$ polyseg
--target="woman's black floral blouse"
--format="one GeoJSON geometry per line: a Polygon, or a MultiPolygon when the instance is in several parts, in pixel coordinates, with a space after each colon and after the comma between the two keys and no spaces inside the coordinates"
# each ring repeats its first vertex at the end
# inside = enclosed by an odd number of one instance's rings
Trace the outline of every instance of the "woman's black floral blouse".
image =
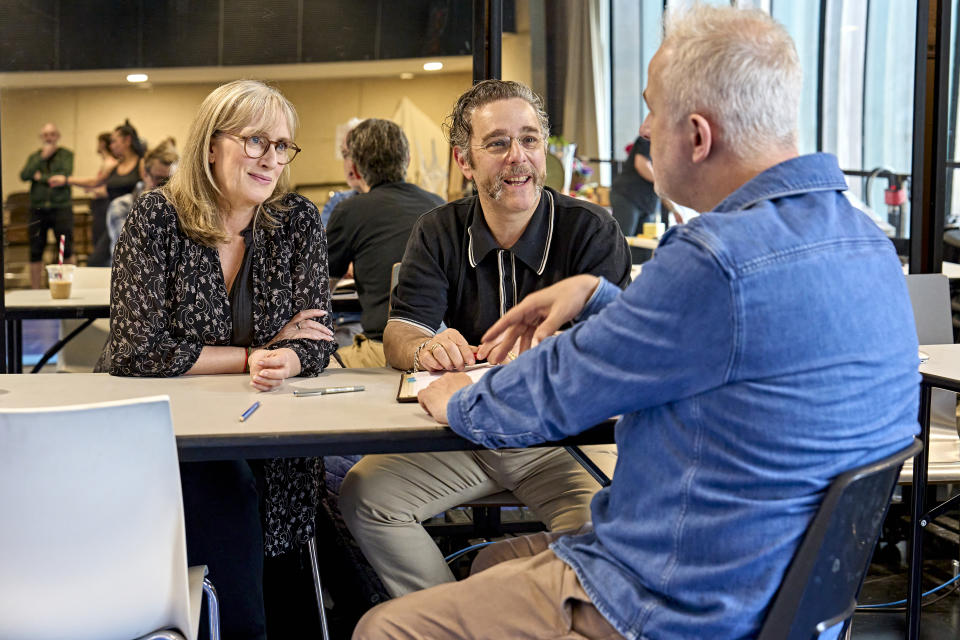
{"type": "MultiPolygon", "coordinates": [[[[114,255],[111,286],[111,336],[98,367],[116,376],[176,376],[186,373],[196,361],[204,345],[230,346],[233,318],[217,249],[190,240],[180,229],[176,209],[158,192],[149,192],[136,202],[123,228],[114,255]]],[[[326,242],[318,211],[310,201],[296,194],[288,194],[284,200],[285,210],[271,212],[280,223],[273,229],[256,226],[252,243],[253,314],[254,348],[267,343],[297,312],[311,307],[328,310],[321,322],[332,328],[326,242]]],[[[293,458],[268,460],[264,468],[267,485],[265,524],[265,547],[269,556],[281,553],[311,537],[322,480],[322,462],[318,459],[293,458]]],[[[299,357],[303,376],[316,376],[327,366],[336,343],[303,339],[278,341],[268,348],[290,347],[299,357]]]]}

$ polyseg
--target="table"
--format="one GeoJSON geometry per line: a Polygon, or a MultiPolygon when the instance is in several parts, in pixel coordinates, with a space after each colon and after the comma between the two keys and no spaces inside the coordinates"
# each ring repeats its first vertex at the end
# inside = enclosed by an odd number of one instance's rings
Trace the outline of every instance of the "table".
{"type": "Polygon", "coordinates": [[[658,247],[659,242],[659,238],[652,238],[637,236],[626,236],[625,238],[629,246],[646,249],[653,251],[658,247]]]}
{"type": "MultiPolygon", "coordinates": [[[[931,439],[930,426],[931,392],[933,388],[940,388],[960,393],[960,344],[923,345],[919,348],[931,357],[919,366],[922,377],[919,418],[921,429],[920,437],[924,446],[913,462],[913,499],[911,519],[911,551],[909,565],[910,570],[907,601],[907,637],[913,640],[919,637],[922,585],[922,531],[933,519],[956,503],[960,494],[926,512],[925,497],[929,476],[929,466],[931,439]]],[[[947,475],[942,468],[938,475],[947,475]]],[[[952,474],[957,475],[958,469],[954,468],[952,474]]]]}
{"type": "MultiPolygon", "coordinates": [[[[294,456],[465,450],[482,448],[432,420],[416,403],[396,403],[400,371],[385,369],[329,369],[316,378],[293,378],[275,391],[260,394],[249,387],[249,375],[184,376],[173,378],[123,378],[100,374],[0,375],[0,406],[16,408],[61,406],[162,395],[169,395],[180,458],[185,461],[294,456]],[[323,396],[293,397],[293,388],[364,385],[366,391],[323,396]],[[256,400],[262,404],[245,423],[238,422],[238,416],[256,400]]],[[[576,437],[552,445],[613,443],[613,420],[576,437]]]]}
{"type": "MultiPolygon", "coordinates": [[[[6,338],[6,355],[0,359],[0,373],[22,373],[22,321],[32,319],[85,319],[84,323],[59,340],[46,351],[34,371],[36,371],[74,337],[99,318],[110,318],[109,287],[95,288],[76,288],[72,290],[70,299],[53,300],[47,289],[12,290],[5,294],[5,311],[3,315],[3,328],[6,338]]],[[[360,312],[359,300],[356,291],[347,291],[331,295],[332,308],[335,313],[360,312]]]]}
{"type": "Polygon", "coordinates": [[[5,311],[3,315],[3,328],[6,338],[6,353],[4,358],[0,359],[0,373],[22,373],[22,321],[28,319],[83,319],[88,320],[56,343],[44,354],[44,358],[48,359],[59,350],[62,346],[96,319],[109,317],[109,290],[105,288],[94,288],[86,289],[78,288],[72,290],[70,299],[52,300],[48,289],[30,289],[5,292],[5,311]]]}

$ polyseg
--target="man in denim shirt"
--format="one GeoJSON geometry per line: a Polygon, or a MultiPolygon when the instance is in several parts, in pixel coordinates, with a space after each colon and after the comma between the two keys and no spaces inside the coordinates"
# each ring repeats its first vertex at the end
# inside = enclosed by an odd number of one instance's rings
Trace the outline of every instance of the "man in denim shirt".
{"type": "Polygon", "coordinates": [[[650,139],[657,188],[665,196],[706,214],[668,232],[640,277],[623,292],[599,277],[577,276],[530,295],[488,331],[478,354],[498,362],[516,339],[543,343],[472,385],[459,374],[449,374],[419,395],[430,414],[466,437],[490,447],[526,446],[575,434],[612,415],[623,414],[615,432],[620,455],[612,485],[592,499],[592,531],[512,540],[474,563],[489,567],[465,580],[403,597],[369,613],[354,637],[528,637],[533,629],[540,637],[753,638],[828,484],[838,474],[906,447],[917,430],[918,360],[913,318],[899,262],[891,244],[867,216],[851,207],[840,192],[847,187],[834,157],[822,154],[797,157],[795,137],[801,71],[787,32],[761,12],[702,6],[668,18],[664,43],[651,62],[645,98],[651,110],[640,132],[650,139]],[[585,320],[556,338],[552,331],[574,316],[585,320]]]}

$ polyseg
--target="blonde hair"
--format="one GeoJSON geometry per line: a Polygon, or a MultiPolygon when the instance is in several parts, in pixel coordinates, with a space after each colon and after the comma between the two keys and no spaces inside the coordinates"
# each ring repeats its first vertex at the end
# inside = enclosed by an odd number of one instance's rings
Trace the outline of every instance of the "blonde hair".
{"type": "Polygon", "coordinates": [[[149,171],[151,166],[158,164],[162,164],[166,166],[171,166],[177,163],[179,159],[174,138],[168,137],[152,149],[148,150],[144,157],[144,170],[149,171]]]}
{"type": "MultiPolygon", "coordinates": [[[[181,228],[188,237],[206,246],[214,247],[229,240],[218,203],[221,192],[214,179],[209,162],[210,145],[217,133],[238,131],[246,127],[271,123],[283,118],[288,126],[291,138],[295,137],[298,121],[294,107],[278,90],[259,81],[239,80],[218,87],[205,98],[190,128],[180,166],[164,189],[164,193],[176,210],[181,228]]],[[[257,210],[257,218],[266,227],[276,226],[276,220],[270,213],[270,209],[283,210],[282,199],[289,191],[289,168],[285,166],[271,195],[257,210]]]]}
{"type": "Polygon", "coordinates": [[[734,154],[742,158],[754,156],[775,145],[795,146],[802,78],[800,63],[793,41],[784,28],[763,11],[703,5],[699,4],[691,8],[670,11],[665,15],[663,49],[669,52],[660,74],[668,110],[680,121],[693,112],[712,116],[720,128],[725,142],[734,154]]]}

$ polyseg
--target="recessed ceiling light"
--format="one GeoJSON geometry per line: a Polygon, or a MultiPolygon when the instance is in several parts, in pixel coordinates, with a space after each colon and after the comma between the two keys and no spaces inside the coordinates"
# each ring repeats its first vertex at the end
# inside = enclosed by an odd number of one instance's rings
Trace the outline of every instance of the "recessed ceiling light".
{"type": "Polygon", "coordinates": [[[424,63],[423,68],[426,71],[435,71],[443,69],[443,63],[438,61],[430,62],[424,63]]]}
{"type": "Polygon", "coordinates": [[[414,74],[411,72],[404,72],[400,74],[400,78],[403,80],[410,80],[414,78],[414,74]]]}
{"type": "Polygon", "coordinates": [[[133,83],[140,83],[148,81],[148,75],[141,73],[133,73],[135,74],[130,74],[126,76],[126,81],[133,83]]]}

